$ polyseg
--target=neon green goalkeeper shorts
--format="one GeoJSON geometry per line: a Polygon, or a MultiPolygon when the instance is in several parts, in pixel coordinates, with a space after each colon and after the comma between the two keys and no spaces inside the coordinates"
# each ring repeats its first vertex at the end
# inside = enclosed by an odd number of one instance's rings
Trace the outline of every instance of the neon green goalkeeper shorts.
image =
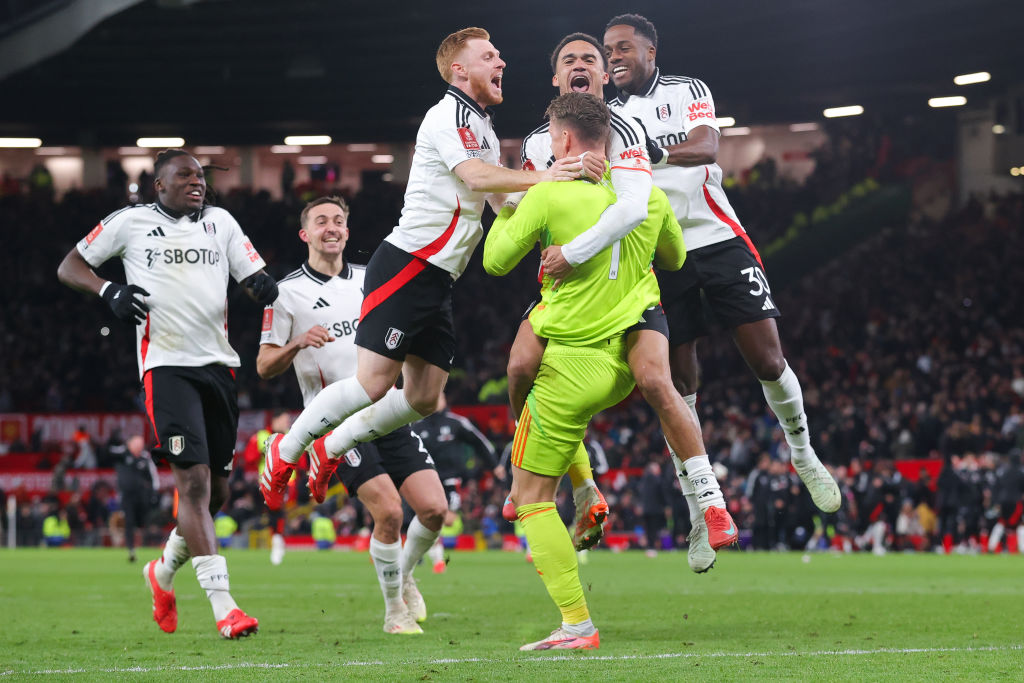
{"type": "Polygon", "coordinates": [[[625,339],[621,336],[586,346],[568,346],[549,340],[536,380],[530,392],[515,435],[511,456],[512,465],[537,474],[561,477],[568,468],[593,415],[620,402],[633,390],[635,381],[626,359],[625,339]]]}

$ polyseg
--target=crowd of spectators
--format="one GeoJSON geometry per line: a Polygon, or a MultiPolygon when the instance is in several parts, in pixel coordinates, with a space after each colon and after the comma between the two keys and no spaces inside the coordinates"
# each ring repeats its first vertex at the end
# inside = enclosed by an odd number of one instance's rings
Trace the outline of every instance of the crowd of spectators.
{"type": "MultiPolygon", "coordinates": [[[[745,544],[757,548],[825,546],[924,548],[944,544],[971,548],[1002,514],[995,471],[1013,467],[1024,441],[1024,327],[1019,318],[1024,272],[1016,266],[1024,252],[1024,195],[976,197],[937,221],[920,214],[903,225],[890,227],[773,296],[783,313],[779,328],[787,358],[802,379],[813,442],[822,460],[834,468],[848,502],[837,516],[820,517],[788,467],[788,449],[775,420],[730,339],[720,332],[699,344],[703,372],[699,408],[707,450],[717,466],[745,544]],[[947,488],[904,479],[890,462],[915,458],[944,459],[947,488]]],[[[0,361],[0,411],[119,411],[140,409],[133,329],[118,323],[100,303],[60,287],[54,275],[57,262],[96,221],[124,201],[105,192],[69,192],[59,200],[22,193],[0,196],[8,247],[0,256],[6,294],[0,306],[4,352],[0,361]]],[[[654,413],[636,396],[595,419],[591,432],[616,474],[602,482],[613,510],[609,531],[637,533],[638,543],[652,549],[678,545],[688,529],[687,515],[654,413]]],[[[525,263],[504,279],[487,277],[475,258],[454,291],[458,350],[448,393],[451,405],[504,401],[504,367],[520,315],[537,291],[535,263],[525,263]]],[[[894,143],[881,133],[854,147],[853,136],[834,135],[819,155],[817,170],[803,187],[778,179],[768,164],[729,191],[756,242],[786,227],[794,212],[829,200],[843,184],[867,176],[889,180],[894,143]]],[[[278,202],[265,193],[231,192],[218,201],[237,218],[279,277],[301,263],[305,253],[295,234],[302,200],[297,194],[278,202]]],[[[236,289],[231,296],[231,340],[243,359],[238,378],[242,408],[301,407],[294,381],[260,382],[254,372],[260,310],[236,289]]],[[[363,262],[395,223],[401,208],[401,188],[381,181],[351,197],[349,260],[363,262]]],[[[462,518],[465,530],[489,535],[508,530],[499,513],[508,485],[487,476],[465,479],[462,518]]],[[[89,540],[88,530],[107,525],[117,497],[101,489],[65,505],[72,533],[89,540]]],[[[240,478],[229,509],[241,526],[259,524],[258,494],[240,478]]],[[[41,532],[51,502],[21,503],[19,533],[41,532]]],[[[351,501],[329,510],[343,531],[360,529],[366,519],[358,503],[351,501]]],[[[499,450],[510,436],[501,431],[490,434],[499,450]]],[[[563,514],[571,517],[571,496],[561,496],[563,514]]],[[[309,522],[300,517],[292,530],[301,532],[309,522]]]]}

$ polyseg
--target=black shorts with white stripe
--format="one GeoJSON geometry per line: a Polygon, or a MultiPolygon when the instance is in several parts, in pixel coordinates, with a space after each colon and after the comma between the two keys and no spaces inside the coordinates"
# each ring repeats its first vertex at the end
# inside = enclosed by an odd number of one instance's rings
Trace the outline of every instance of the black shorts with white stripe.
{"type": "Polygon", "coordinates": [[[670,344],[675,346],[689,342],[709,334],[712,322],[716,322],[730,330],[740,325],[781,315],[774,302],[768,282],[761,264],[742,237],[735,238],[689,251],[680,271],[658,271],[657,275],[668,323],[670,344]]]}
{"type": "Polygon", "coordinates": [[[453,280],[448,272],[387,242],[383,242],[370,259],[365,272],[363,304],[354,344],[400,362],[410,353],[446,371],[450,370],[454,358],[455,342],[452,303],[453,280]]]}

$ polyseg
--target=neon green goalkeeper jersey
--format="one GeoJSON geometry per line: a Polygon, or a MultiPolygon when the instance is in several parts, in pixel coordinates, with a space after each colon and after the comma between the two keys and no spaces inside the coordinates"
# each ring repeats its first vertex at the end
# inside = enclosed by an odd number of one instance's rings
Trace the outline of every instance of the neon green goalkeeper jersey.
{"type": "MultiPolygon", "coordinates": [[[[588,345],[617,335],[638,322],[646,309],[659,303],[661,294],[651,265],[656,256],[659,268],[678,271],[685,258],[685,248],[680,228],[664,192],[654,186],[649,200],[647,218],[627,235],[579,266],[554,290],[554,279],[545,274],[542,281],[541,301],[530,314],[531,325],[538,336],[573,346],[588,345]]],[[[603,182],[598,185],[585,180],[540,183],[528,191],[514,212],[508,206],[500,212],[486,238],[483,259],[485,269],[492,275],[506,275],[539,241],[542,249],[554,244],[566,244],[595,224],[603,211],[616,200],[606,172],[603,182]]]]}

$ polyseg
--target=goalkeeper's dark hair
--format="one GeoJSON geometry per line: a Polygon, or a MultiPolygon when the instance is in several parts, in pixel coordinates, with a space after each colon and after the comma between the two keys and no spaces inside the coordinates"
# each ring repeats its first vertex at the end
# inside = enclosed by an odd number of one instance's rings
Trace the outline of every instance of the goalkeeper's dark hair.
{"type": "Polygon", "coordinates": [[[551,121],[556,121],[573,129],[578,136],[588,142],[601,142],[607,139],[610,132],[610,112],[604,102],[597,97],[586,93],[570,92],[558,96],[552,100],[545,113],[551,121]]]}
{"type": "Polygon", "coordinates": [[[635,33],[643,36],[648,39],[656,49],[658,45],[658,41],[657,32],[653,24],[645,17],[639,14],[629,13],[614,17],[606,24],[605,31],[616,25],[627,25],[634,28],[635,33]]]}
{"type": "Polygon", "coordinates": [[[603,47],[599,41],[592,35],[580,32],[576,32],[568,35],[561,39],[555,48],[550,57],[551,68],[553,73],[557,72],[557,60],[560,52],[568,43],[576,41],[581,41],[589,43],[596,48],[603,61],[604,67],[607,71],[607,58],[603,47]]]}

